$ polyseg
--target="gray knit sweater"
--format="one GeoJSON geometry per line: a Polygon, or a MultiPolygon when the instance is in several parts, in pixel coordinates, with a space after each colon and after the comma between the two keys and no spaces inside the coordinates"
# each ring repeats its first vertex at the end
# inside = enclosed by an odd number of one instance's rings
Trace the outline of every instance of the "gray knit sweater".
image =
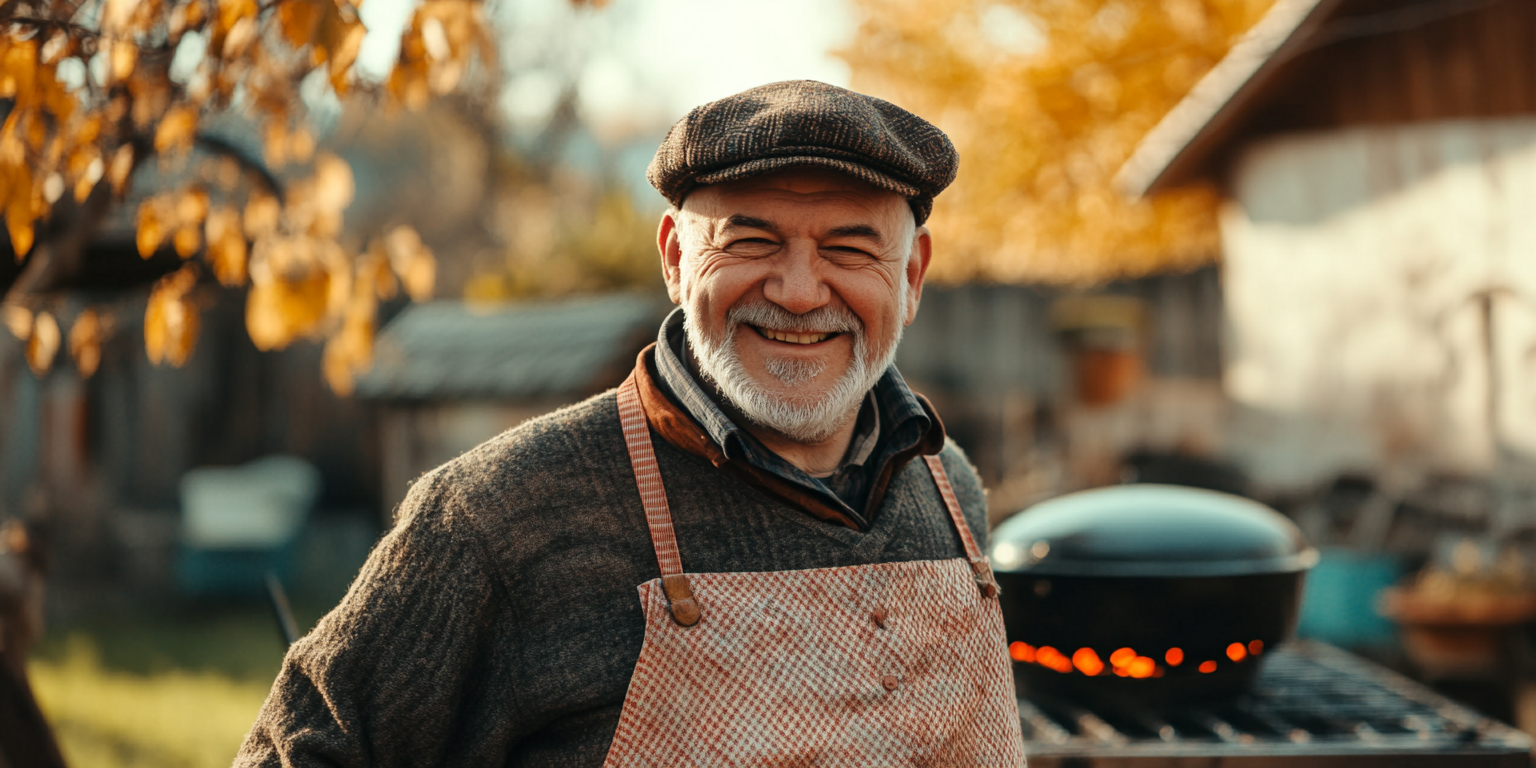
{"type": "MultiPolygon", "coordinates": [[[[400,509],[397,526],[380,541],[344,600],[291,649],[235,766],[600,766],[609,747],[645,631],[636,586],[659,576],[658,569],[619,424],[615,393],[611,391],[509,431],[419,479],[400,509]]],[[[912,460],[894,476],[869,532],[860,532],[816,518],[652,434],[672,511],[684,566],[688,572],[778,571],[960,557],[964,552],[924,462],[912,460]]],[[[951,441],[940,454],[974,533],[984,546],[984,492],[974,470],[951,441]]]]}

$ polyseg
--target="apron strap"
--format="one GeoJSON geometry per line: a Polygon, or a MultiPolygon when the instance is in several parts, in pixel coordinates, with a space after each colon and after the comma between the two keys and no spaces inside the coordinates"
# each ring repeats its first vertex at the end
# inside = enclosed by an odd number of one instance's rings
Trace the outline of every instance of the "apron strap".
{"type": "Polygon", "coordinates": [[[987,559],[981,552],[965,519],[960,505],[939,456],[929,455],[924,458],[960,538],[967,558],[971,564],[975,578],[983,595],[988,598],[993,598],[998,594],[999,590],[987,559]]]}
{"type": "Polygon", "coordinates": [[[618,392],[618,406],[622,429],[661,575],[662,587],[668,599],[675,620],[684,627],[698,623],[701,614],[683,570],[667,498],[652,446],[649,425],[634,376],[632,373],[620,386],[618,392]]]}

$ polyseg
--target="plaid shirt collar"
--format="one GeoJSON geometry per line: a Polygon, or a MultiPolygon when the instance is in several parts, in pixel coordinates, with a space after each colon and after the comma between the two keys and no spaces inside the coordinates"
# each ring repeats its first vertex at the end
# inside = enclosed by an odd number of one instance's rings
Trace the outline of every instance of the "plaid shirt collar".
{"type": "MultiPolygon", "coordinates": [[[[654,358],[658,374],[671,395],[703,429],[728,458],[745,462],[822,496],[831,504],[866,528],[875,510],[864,510],[862,515],[830,489],[827,483],[804,472],[768,449],[732,421],[706,393],[685,364],[686,340],[683,326],[685,310],[678,308],[667,317],[659,331],[654,358]]],[[[851,465],[863,465],[866,472],[876,473],[897,454],[916,446],[926,435],[933,422],[915,394],[908,387],[893,365],[877,381],[863,407],[874,409],[866,429],[863,423],[840,470],[851,465]]],[[[869,489],[866,482],[861,488],[866,495],[869,489]]],[[[862,411],[859,422],[867,422],[862,411]]]]}

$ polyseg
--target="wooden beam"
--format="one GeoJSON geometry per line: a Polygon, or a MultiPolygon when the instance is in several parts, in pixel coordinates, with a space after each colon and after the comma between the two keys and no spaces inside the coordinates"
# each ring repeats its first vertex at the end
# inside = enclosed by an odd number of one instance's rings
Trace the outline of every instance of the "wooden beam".
{"type": "Polygon", "coordinates": [[[1116,176],[1116,185],[1125,193],[1135,198],[1186,183],[1194,179],[1207,156],[1222,143],[1242,112],[1266,87],[1290,59],[1307,48],[1310,35],[1336,11],[1342,0],[1278,0],[1266,14],[1192,90],[1149,132],[1116,176]]]}

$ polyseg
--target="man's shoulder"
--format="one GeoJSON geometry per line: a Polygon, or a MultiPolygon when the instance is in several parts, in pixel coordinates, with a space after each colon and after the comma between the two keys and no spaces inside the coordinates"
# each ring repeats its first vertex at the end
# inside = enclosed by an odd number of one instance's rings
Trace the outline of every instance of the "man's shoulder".
{"type": "Polygon", "coordinates": [[[979,490],[982,484],[977,470],[961,446],[950,437],[946,436],[944,445],[939,455],[950,478],[952,483],[956,485],[963,483],[976,486],[979,490]]]}

